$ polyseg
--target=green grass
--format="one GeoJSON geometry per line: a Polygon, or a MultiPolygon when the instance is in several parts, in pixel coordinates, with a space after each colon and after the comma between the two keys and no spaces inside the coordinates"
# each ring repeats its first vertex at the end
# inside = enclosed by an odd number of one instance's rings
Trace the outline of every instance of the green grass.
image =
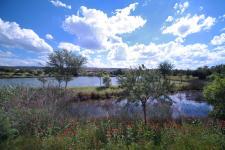
{"type": "Polygon", "coordinates": [[[79,122],[72,122],[65,128],[59,131],[57,135],[44,137],[45,138],[38,138],[34,136],[27,136],[25,135],[17,137],[18,138],[8,140],[0,145],[0,148],[9,149],[68,149],[116,149],[144,149],[142,150],[152,149],[156,150],[161,149],[177,150],[202,149],[213,149],[217,150],[225,148],[225,135],[221,133],[219,128],[216,128],[212,126],[206,126],[202,124],[189,124],[179,125],[175,123],[171,122],[166,123],[162,126],[156,123],[152,123],[145,125],[141,121],[129,123],[121,122],[110,120],[102,120],[98,121],[88,121],[83,123],[79,122]]]}
{"type": "Polygon", "coordinates": [[[69,88],[75,91],[76,92],[80,92],[89,93],[94,92],[98,93],[102,93],[109,92],[107,93],[118,92],[122,90],[122,89],[117,86],[113,86],[108,88],[102,87],[77,87],[69,88]]]}
{"type": "Polygon", "coordinates": [[[181,75],[183,76],[169,76],[168,78],[175,81],[180,81],[180,80],[184,81],[195,80],[193,79],[198,79],[198,77],[189,76],[185,75],[181,75]]]}

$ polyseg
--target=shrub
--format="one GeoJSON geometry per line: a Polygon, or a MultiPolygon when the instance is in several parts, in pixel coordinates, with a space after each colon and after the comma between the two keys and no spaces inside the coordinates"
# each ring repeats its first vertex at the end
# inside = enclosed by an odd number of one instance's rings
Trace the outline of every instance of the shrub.
{"type": "Polygon", "coordinates": [[[12,137],[17,134],[17,130],[12,128],[11,125],[10,121],[7,115],[0,109],[0,143],[6,140],[11,137],[12,137]]]}
{"type": "Polygon", "coordinates": [[[214,106],[213,112],[212,113],[214,117],[221,119],[225,119],[225,78],[223,78],[217,77],[213,82],[209,83],[204,89],[203,93],[208,102],[214,106]]]}

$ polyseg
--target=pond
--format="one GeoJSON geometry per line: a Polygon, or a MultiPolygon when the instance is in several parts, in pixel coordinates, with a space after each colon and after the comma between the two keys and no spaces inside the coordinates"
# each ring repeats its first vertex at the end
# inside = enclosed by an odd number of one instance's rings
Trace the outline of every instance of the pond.
{"type": "MultiPolygon", "coordinates": [[[[157,100],[152,101],[148,101],[147,110],[147,116],[150,118],[156,118],[154,119],[160,118],[164,119],[169,118],[174,118],[174,119],[182,117],[187,117],[198,118],[207,117],[209,113],[213,108],[212,106],[203,101],[201,93],[196,91],[188,91],[184,92],[180,92],[169,95],[172,100],[172,103],[161,102],[155,101],[157,100]]],[[[80,119],[95,118],[116,117],[130,119],[135,119],[143,117],[142,107],[141,107],[140,103],[135,104],[130,102],[129,104],[127,100],[118,101],[114,100],[108,101],[97,101],[79,102],[75,102],[69,105],[67,109],[70,115],[76,118],[80,119]]]]}
{"type": "MultiPolygon", "coordinates": [[[[36,78],[7,78],[3,79],[0,79],[0,86],[16,85],[20,85],[34,87],[41,87],[42,85],[42,83],[36,78]]],[[[100,78],[98,77],[93,77],[81,76],[79,77],[75,77],[69,82],[68,83],[68,87],[77,87],[94,86],[100,86],[100,78]]],[[[53,79],[55,78],[46,78],[48,79],[48,83],[46,84],[56,85],[59,83],[53,79]]],[[[112,85],[117,85],[117,78],[115,77],[111,77],[112,85]]]]}

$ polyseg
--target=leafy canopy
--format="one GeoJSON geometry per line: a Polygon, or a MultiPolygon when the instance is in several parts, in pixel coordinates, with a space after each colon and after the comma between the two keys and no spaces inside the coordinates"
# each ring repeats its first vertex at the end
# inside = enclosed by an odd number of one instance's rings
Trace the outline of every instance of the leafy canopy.
{"type": "Polygon", "coordinates": [[[212,81],[214,82],[212,82],[205,87],[203,92],[205,97],[209,103],[213,105],[214,106],[213,110],[213,114],[216,118],[225,119],[225,78],[217,77],[217,78],[212,81]]]}
{"type": "Polygon", "coordinates": [[[132,101],[136,101],[138,100],[145,101],[149,99],[149,98],[152,99],[158,98],[162,96],[166,96],[166,93],[168,93],[170,89],[171,84],[170,83],[168,80],[164,80],[163,81],[162,76],[159,71],[155,70],[150,70],[146,69],[144,65],[143,65],[136,69],[131,69],[130,71],[126,72],[124,76],[119,77],[119,82],[121,87],[123,87],[125,93],[127,98],[132,101]]]}

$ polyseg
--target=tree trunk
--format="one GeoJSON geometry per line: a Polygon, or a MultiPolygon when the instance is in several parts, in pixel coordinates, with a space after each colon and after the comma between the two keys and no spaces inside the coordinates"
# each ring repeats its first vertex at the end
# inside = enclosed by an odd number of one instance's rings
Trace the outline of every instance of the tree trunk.
{"type": "Polygon", "coordinates": [[[147,120],[146,111],[146,101],[142,101],[142,105],[144,117],[144,121],[145,125],[147,124],[147,120]]]}
{"type": "Polygon", "coordinates": [[[67,87],[68,81],[65,81],[65,90],[67,87]]]}
{"type": "Polygon", "coordinates": [[[61,88],[61,81],[58,81],[58,87],[61,88]]]}
{"type": "Polygon", "coordinates": [[[99,77],[100,81],[100,88],[101,86],[101,77],[99,77]]]}

